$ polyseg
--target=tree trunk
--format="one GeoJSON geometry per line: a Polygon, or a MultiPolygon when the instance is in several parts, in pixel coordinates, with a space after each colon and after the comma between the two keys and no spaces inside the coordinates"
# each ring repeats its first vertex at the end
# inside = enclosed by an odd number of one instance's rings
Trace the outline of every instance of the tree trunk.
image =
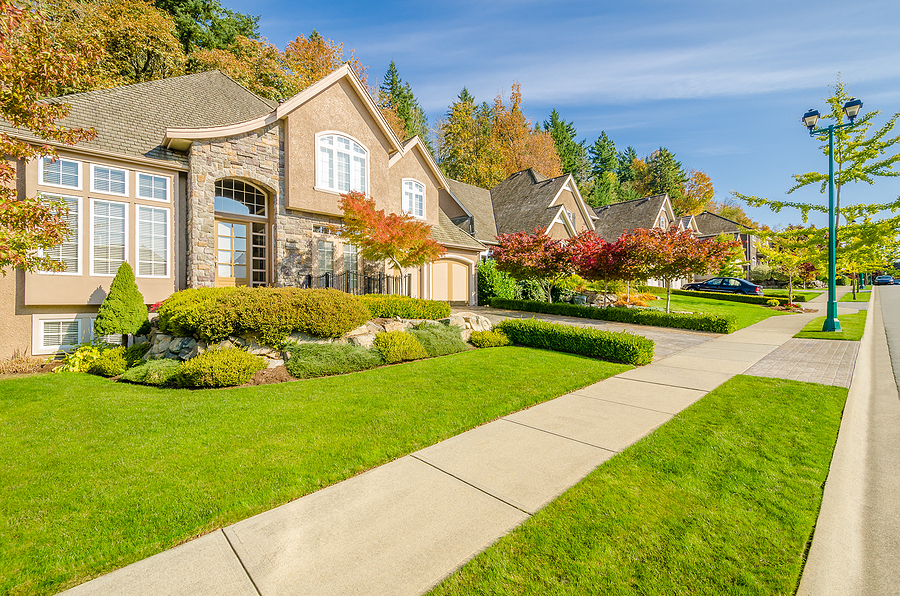
{"type": "Polygon", "coordinates": [[[789,302],[791,304],[793,304],[793,287],[792,282],[793,276],[789,274],[789,288],[788,286],[789,302]]]}
{"type": "Polygon", "coordinates": [[[671,284],[671,280],[665,280],[666,284],[667,295],[666,296],[666,314],[670,313],[670,298],[671,284]]]}

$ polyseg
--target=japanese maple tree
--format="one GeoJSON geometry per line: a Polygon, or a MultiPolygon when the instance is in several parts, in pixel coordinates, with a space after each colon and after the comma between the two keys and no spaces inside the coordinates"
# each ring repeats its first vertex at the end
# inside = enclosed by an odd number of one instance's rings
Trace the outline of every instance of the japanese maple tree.
{"type": "Polygon", "coordinates": [[[375,200],[355,191],[342,194],[339,204],[344,214],[344,221],[340,236],[356,246],[363,258],[374,261],[389,261],[398,274],[406,267],[416,267],[435,260],[444,254],[445,249],[429,237],[431,226],[407,214],[386,213],[382,210],[377,210],[375,200]]]}
{"type": "Polygon", "coordinates": [[[575,244],[554,239],[544,233],[544,228],[535,228],[531,234],[523,231],[498,235],[497,239],[499,244],[491,253],[496,262],[498,270],[506,272],[517,280],[528,279],[535,280],[545,292],[548,302],[552,302],[551,291],[564,278],[574,272],[575,268],[572,258],[575,244]]]}
{"type": "MultiPolygon", "coordinates": [[[[624,279],[627,273],[627,248],[624,242],[618,241],[611,243],[591,231],[584,231],[575,238],[572,244],[572,258],[577,274],[591,281],[602,281],[606,285],[611,281],[624,279]]],[[[604,292],[604,306],[606,306],[606,292],[604,292]]]]}

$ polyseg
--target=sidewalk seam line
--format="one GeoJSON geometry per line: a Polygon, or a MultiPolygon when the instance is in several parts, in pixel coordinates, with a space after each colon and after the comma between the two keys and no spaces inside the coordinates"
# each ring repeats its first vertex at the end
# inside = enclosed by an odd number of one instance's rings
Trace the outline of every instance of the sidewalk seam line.
{"type": "MultiPolygon", "coordinates": [[[[544,429],[532,426],[531,425],[509,419],[505,417],[500,419],[501,420],[515,424],[541,432],[585,445],[616,454],[621,452],[618,450],[611,449],[560,434],[544,429]]],[[[671,415],[665,412],[658,412],[665,414],[671,415]]]]}
{"type": "MultiPolygon", "coordinates": [[[[576,395],[580,397],[613,404],[631,407],[648,411],[675,416],[679,412],[674,412],[676,413],[636,405],[620,402],[614,400],[591,396],[576,391],[567,395],[576,395]]],[[[703,392],[703,390],[694,390],[704,394],[697,399],[701,399],[710,392],[703,392]]]]}
{"type": "Polygon", "coordinates": [[[256,592],[259,596],[263,596],[260,590],[240,556],[237,552],[228,535],[224,532],[224,528],[221,528],[220,530],[228,543],[232,551],[235,555],[246,575],[249,580],[253,586],[256,592]]]}
{"type": "Polygon", "coordinates": [[[689,387],[664,383],[657,382],[638,379],[627,377],[619,377],[618,375],[610,378],[622,378],[628,380],[636,381],[650,384],[667,387],[673,387],[692,390],[710,392],[732,378],[738,375],[730,375],[729,378],[724,381],[712,389],[699,389],[695,387],[689,387]]]}
{"type": "Polygon", "coordinates": [[[485,489],[463,479],[456,475],[441,468],[436,465],[413,454],[408,457],[410,457],[427,465],[475,489],[484,494],[509,506],[524,513],[530,517],[534,515],[534,514],[496,495],[489,492],[485,489]]]}

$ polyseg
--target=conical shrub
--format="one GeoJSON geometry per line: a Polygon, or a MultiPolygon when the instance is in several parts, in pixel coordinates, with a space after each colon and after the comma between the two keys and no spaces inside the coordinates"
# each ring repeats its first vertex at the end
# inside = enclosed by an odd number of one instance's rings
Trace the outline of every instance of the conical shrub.
{"type": "Polygon", "coordinates": [[[143,297],[137,286],[132,267],[125,261],[119,268],[111,284],[109,293],[101,305],[94,326],[95,334],[99,336],[114,334],[135,334],[140,327],[147,321],[148,310],[143,297]]]}

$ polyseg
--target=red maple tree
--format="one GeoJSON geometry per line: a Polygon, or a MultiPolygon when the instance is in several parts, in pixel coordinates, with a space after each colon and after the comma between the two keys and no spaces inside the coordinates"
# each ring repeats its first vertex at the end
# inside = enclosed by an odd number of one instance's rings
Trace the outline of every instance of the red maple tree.
{"type": "Polygon", "coordinates": [[[575,268],[572,257],[574,244],[554,239],[544,233],[544,228],[535,228],[532,234],[523,231],[496,236],[499,244],[491,253],[496,262],[498,270],[506,272],[516,279],[531,279],[536,280],[546,294],[548,302],[552,302],[551,291],[563,278],[571,274],[575,268]]]}

